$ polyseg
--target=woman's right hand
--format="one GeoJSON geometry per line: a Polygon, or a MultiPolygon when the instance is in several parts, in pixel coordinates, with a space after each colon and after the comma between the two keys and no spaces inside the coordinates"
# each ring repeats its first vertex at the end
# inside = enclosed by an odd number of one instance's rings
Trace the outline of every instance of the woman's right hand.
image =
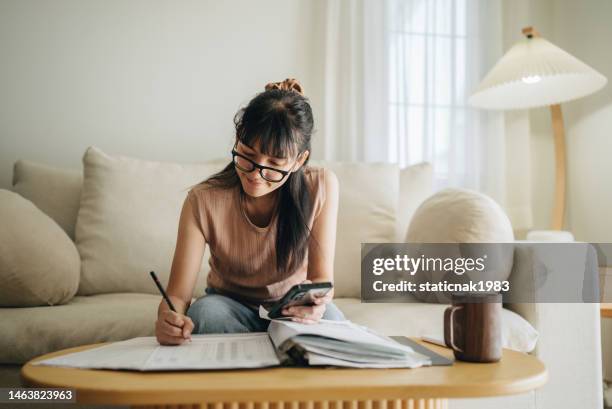
{"type": "Polygon", "coordinates": [[[180,345],[191,340],[191,334],[194,328],[194,324],[190,317],[173,311],[169,309],[166,309],[159,312],[157,321],[156,322],[156,337],[158,342],[162,345],[180,345]]]}

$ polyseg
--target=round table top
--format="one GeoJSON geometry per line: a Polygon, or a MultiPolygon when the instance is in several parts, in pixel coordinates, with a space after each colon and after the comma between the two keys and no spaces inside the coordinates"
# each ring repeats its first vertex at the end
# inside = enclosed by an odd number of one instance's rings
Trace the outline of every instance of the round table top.
{"type": "MultiPolygon", "coordinates": [[[[28,387],[54,387],[75,388],[78,403],[130,405],[169,404],[184,404],[203,401],[214,402],[248,401],[252,402],[277,401],[404,399],[411,398],[460,398],[496,396],[522,393],[541,387],[547,380],[547,371],[543,363],[534,356],[511,350],[504,350],[502,360],[496,363],[470,363],[457,361],[451,366],[436,366],[411,369],[364,369],[321,367],[299,368],[285,367],[204,371],[193,371],[149,372],[81,369],[31,364],[36,361],[101,346],[107,343],[98,343],[49,353],[33,359],[24,365],[21,371],[22,382],[28,387]]],[[[428,343],[422,343],[428,348],[446,357],[452,357],[452,350],[428,343]]]]}

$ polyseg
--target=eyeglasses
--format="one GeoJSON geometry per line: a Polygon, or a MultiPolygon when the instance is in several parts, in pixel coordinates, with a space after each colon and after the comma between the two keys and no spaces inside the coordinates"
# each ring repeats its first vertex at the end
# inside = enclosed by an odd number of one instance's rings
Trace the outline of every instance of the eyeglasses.
{"type": "Polygon", "coordinates": [[[283,180],[292,171],[287,171],[266,166],[261,165],[256,163],[250,159],[244,156],[238,152],[234,149],[232,149],[233,162],[235,166],[239,169],[244,172],[251,172],[257,168],[262,178],[267,181],[277,183],[283,180]]]}

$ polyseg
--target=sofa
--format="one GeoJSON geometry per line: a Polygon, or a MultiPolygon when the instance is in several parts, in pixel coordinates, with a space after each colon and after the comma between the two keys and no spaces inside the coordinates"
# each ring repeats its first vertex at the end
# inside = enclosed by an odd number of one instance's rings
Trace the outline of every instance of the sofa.
{"type": "MultiPolygon", "coordinates": [[[[15,162],[12,190],[0,190],[0,223],[6,228],[0,235],[3,288],[0,293],[0,387],[18,386],[20,366],[37,355],[73,346],[153,335],[160,294],[147,273],[154,269],[163,284],[167,283],[176,238],[179,212],[189,188],[224,166],[230,159],[184,164],[152,161],[107,153],[96,147],[89,147],[83,157],[83,169],[63,169],[25,160],[15,162]]],[[[335,263],[335,303],[350,320],[388,335],[443,337],[442,317],[446,305],[431,303],[360,303],[360,243],[402,242],[415,211],[433,192],[433,173],[430,164],[424,163],[401,169],[392,164],[310,162],[333,169],[341,183],[335,263]]],[[[450,407],[503,408],[598,408],[602,406],[599,313],[597,304],[504,304],[503,326],[504,346],[538,356],[549,369],[549,382],[540,389],[526,394],[484,399],[452,399],[450,407]]],[[[515,251],[511,277],[522,273],[533,265],[530,251],[515,251]]],[[[192,299],[204,295],[209,254],[206,250],[192,299]]]]}

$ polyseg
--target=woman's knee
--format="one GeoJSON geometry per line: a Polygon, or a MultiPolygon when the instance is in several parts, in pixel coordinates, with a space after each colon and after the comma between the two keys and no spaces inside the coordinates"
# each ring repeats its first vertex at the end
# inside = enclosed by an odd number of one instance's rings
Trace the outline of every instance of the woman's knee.
{"type": "Polygon", "coordinates": [[[346,319],[344,315],[340,309],[333,303],[328,303],[327,305],[326,303],[326,308],[324,313],[322,317],[322,319],[331,320],[341,321],[346,319]]]}
{"type": "Polygon", "coordinates": [[[228,333],[249,332],[249,328],[244,325],[238,317],[239,311],[230,304],[235,301],[223,296],[215,294],[207,294],[194,302],[189,308],[186,315],[190,317],[194,324],[193,334],[199,334],[222,333],[228,333]]]}

